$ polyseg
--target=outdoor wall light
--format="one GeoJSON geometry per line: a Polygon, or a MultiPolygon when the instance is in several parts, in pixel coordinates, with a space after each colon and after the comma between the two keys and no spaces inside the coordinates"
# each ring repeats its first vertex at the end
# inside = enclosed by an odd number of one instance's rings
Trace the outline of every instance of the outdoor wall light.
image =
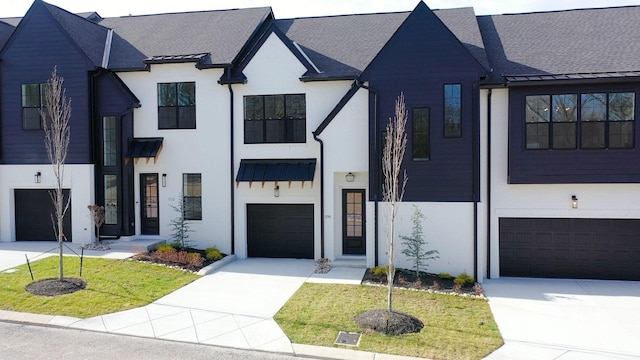
{"type": "Polygon", "coordinates": [[[279,185],[276,185],[274,188],[274,197],[279,197],[280,194],[279,189],[280,191],[279,185]]]}
{"type": "Polygon", "coordinates": [[[349,172],[349,173],[345,175],[345,178],[346,182],[354,182],[355,176],[352,172],[349,172]]]}
{"type": "Polygon", "coordinates": [[[166,180],[167,176],[166,174],[162,174],[162,187],[166,187],[166,180]]]}
{"type": "Polygon", "coordinates": [[[571,200],[571,205],[573,209],[577,209],[578,207],[578,197],[577,199],[576,195],[572,195],[571,200]]]}
{"type": "Polygon", "coordinates": [[[36,174],[35,172],[34,179],[35,183],[41,183],[41,173],[39,170],[36,174]]]}

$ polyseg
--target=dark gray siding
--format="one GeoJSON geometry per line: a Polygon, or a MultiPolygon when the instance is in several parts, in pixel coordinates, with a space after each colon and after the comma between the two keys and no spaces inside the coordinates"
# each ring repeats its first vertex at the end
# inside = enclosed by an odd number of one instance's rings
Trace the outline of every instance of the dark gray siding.
{"type": "Polygon", "coordinates": [[[616,84],[591,84],[568,86],[541,86],[521,88],[511,88],[509,102],[509,175],[508,182],[512,184],[590,183],[635,183],[640,182],[640,159],[638,125],[635,126],[635,149],[608,149],[604,150],[586,149],[555,150],[525,150],[525,96],[532,95],[602,92],[625,92],[632,91],[636,92],[635,121],[639,120],[638,101],[640,83],[618,83],[616,84]]]}
{"type": "Polygon", "coordinates": [[[88,72],[92,67],[84,56],[42,6],[35,6],[27,15],[2,53],[2,61],[0,65],[2,100],[0,140],[2,162],[8,164],[31,164],[48,162],[43,139],[43,131],[34,130],[22,131],[21,116],[21,84],[30,83],[44,83],[50,78],[53,68],[57,66],[59,75],[63,77],[67,97],[71,99],[72,115],[70,123],[71,133],[71,142],[66,163],[86,163],[90,162],[89,109],[89,85],[88,72]]]}
{"type": "MultiPolygon", "coordinates": [[[[389,118],[394,116],[396,97],[404,92],[409,119],[407,124],[408,140],[404,163],[409,179],[404,200],[409,201],[472,201],[477,191],[477,173],[474,169],[477,156],[478,90],[476,85],[485,71],[468,51],[428,8],[422,3],[409,17],[362,75],[363,80],[368,81],[371,88],[377,91],[377,122],[375,109],[371,110],[370,149],[371,189],[378,189],[376,171],[380,167],[381,137],[389,118]],[[443,131],[443,85],[452,83],[462,83],[462,138],[444,138],[443,131]],[[430,161],[412,161],[411,111],[416,107],[430,107],[430,161]],[[377,150],[375,143],[378,135],[377,150]]],[[[376,195],[373,190],[370,197],[375,199],[376,195]]]]}

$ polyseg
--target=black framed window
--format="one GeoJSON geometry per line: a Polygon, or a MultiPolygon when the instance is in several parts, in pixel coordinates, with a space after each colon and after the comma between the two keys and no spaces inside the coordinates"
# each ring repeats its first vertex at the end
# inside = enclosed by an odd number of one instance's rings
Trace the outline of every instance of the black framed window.
{"type": "Polygon", "coordinates": [[[181,82],[177,83],[157,83],[158,99],[158,129],[196,129],[196,91],[195,82],[181,82]]]}
{"type": "Polygon", "coordinates": [[[413,160],[430,160],[430,108],[414,108],[412,112],[412,156],[413,160]]]}
{"type": "Polygon", "coordinates": [[[454,138],[462,136],[461,122],[462,118],[461,103],[461,84],[444,84],[444,138],[454,138]]]}
{"type": "Polygon", "coordinates": [[[187,220],[202,220],[202,195],[201,174],[189,173],[185,173],[183,176],[183,206],[184,218],[187,220]]]}
{"type": "Polygon", "coordinates": [[[247,144],[266,143],[302,143],[306,142],[306,99],[304,94],[288,94],[284,95],[253,95],[244,97],[244,142],[247,144]]]}
{"type": "Polygon", "coordinates": [[[46,82],[41,84],[22,84],[21,90],[22,120],[22,128],[25,130],[37,130],[42,129],[42,119],[40,113],[41,109],[46,111],[46,100],[45,93],[47,86],[46,82]]]}
{"type": "Polygon", "coordinates": [[[117,175],[106,174],[108,175],[104,175],[104,188],[105,210],[105,224],[111,225],[118,223],[118,180],[117,175]]]}
{"type": "Polygon", "coordinates": [[[105,167],[110,166],[117,166],[117,139],[116,116],[103,116],[103,164],[105,167]]]}
{"type": "Polygon", "coordinates": [[[581,149],[627,149],[634,148],[635,92],[599,92],[597,93],[538,95],[525,96],[525,113],[526,149],[578,149],[578,143],[581,149]]]}

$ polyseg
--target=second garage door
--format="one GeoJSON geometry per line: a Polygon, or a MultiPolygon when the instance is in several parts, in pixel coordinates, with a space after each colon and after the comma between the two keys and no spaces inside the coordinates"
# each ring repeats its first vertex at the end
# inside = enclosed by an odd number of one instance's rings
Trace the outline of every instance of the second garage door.
{"type": "MultiPolygon", "coordinates": [[[[49,194],[50,190],[40,189],[14,189],[15,207],[15,216],[16,240],[21,241],[25,240],[48,241],[56,241],[56,234],[53,228],[51,217],[55,210],[49,194]]],[[[71,207],[69,207],[63,220],[63,230],[68,241],[71,241],[71,207]]],[[[64,190],[63,194],[66,200],[69,195],[69,190],[64,190]]]]}
{"type": "Polygon", "coordinates": [[[500,276],[604,279],[640,280],[640,219],[582,219],[530,218],[500,218],[499,224],[500,238],[500,276]]]}
{"type": "Polygon", "coordinates": [[[248,257],[294,258],[313,258],[313,243],[314,235],[313,230],[314,226],[313,217],[314,208],[313,204],[247,204],[247,235],[248,257]]]}

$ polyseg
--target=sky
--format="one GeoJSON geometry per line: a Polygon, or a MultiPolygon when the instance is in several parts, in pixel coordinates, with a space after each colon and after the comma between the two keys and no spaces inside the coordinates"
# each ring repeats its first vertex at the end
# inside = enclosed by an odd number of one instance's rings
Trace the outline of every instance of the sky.
{"type": "MultiPolygon", "coordinates": [[[[415,8],[419,0],[161,0],[157,1],[149,0],[45,0],[45,1],[74,13],[94,11],[105,17],[192,11],[271,6],[276,17],[280,19],[298,17],[384,12],[409,11],[415,8]]],[[[431,9],[466,7],[473,6],[477,15],[513,13],[599,7],[634,5],[640,5],[640,0],[424,0],[431,9]]],[[[31,0],[1,0],[0,17],[22,17],[34,1],[31,0]]]]}

